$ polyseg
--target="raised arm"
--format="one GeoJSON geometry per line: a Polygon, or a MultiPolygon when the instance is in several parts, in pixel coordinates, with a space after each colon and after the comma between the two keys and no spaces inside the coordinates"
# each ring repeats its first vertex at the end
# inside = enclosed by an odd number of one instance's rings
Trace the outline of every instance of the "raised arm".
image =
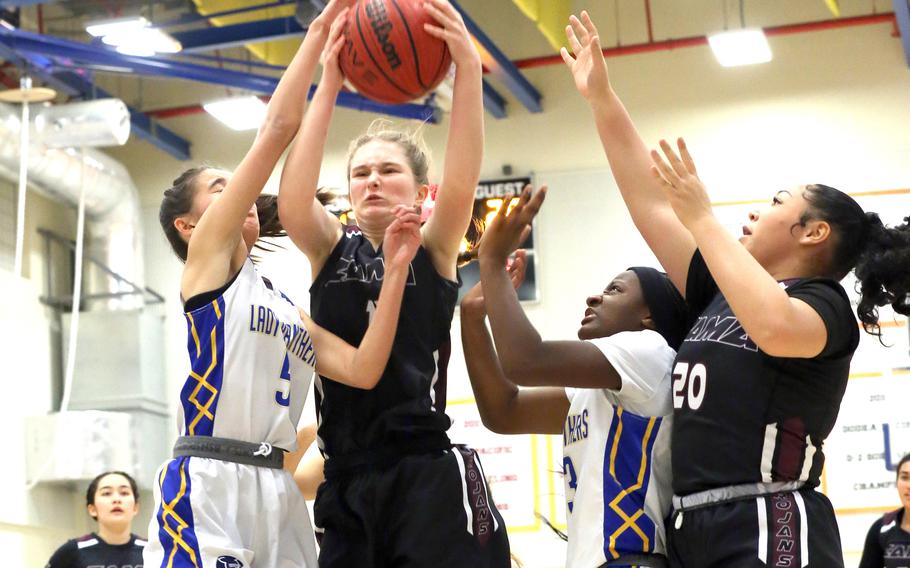
{"type": "Polygon", "coordinates": [[[523,311],[505,268],[508,256],[526,236],[526,231],[543,202],[547,190],[543,187],[532,197],[529,185],[522,193],[518,203],[510,213],[506,215],[507,199],[482,236],[479,251],[480,272],[487,310],[499,359],[507,377],[524,385],[543,386],[569,386],[620,389],[621,380],[618,374],[600,350],[593,344],[583,341],[543,341],[523,311]]]}
{"type": "MultiPolygon", "coordinates": [[[[278,202],[279,214],[283,226],[294,243],[309,258],[312,268],[321,267],[342,232],[341,222],[323,207],[316,198],[317,188],[327,135],[334,111],[336,98],[343,84],[344,78],[338,63],[338,57],[344,44],[343,27],[345,18],[337,18],[332,25],[323,59],[323,73],[302,127],[290,150],[281,174],[278,202]]],[[[305,96],[299,104],[305,104],[305,96]]]]}
{"type": "Polygon", "coordinates": [[[378,383],[386,367],[396,332],[404,289],[409,280],[410,264],[420,244],[419,214],[400,205],[394,211],[397,218],[386,230],[383,242],[385,269],[383,281],[374,316],[359,347],[353,346],[313,322],[305,312],[300,311],[305,324],[311,333],[317,351],[316,368],[319,373],[352,387],[371,390],[378,383]]]}
{"type": "Polygon", "coordinates": [[[427,32],[445,41],[456,67],[452,109],[446,148],[444,171],[434,206],[434,213],[424,227],[424,242],[438,272],[445,277],[455,280],[455,265],[460,243],[466,232],[471,218],[474,195],[479,178],[484,146],[484,129],[482,91],[482,69],[479,55],[459,13],[447,0],[428,0],[424,6],[440,26],[426,25],[427,32]]]}
{"type": "Polygon", "coordinates": [[[573,75],[576,87],[591,107],[598,133],[619,190],[637,228],[679,291],[684,295],[689,264],[695,249],[695,240],[675,216],[669,203],[658,185],[650,174],[652,163],[648,149],[619,98],[611,86],[597,30],[587,13],[583,11],[580,20],[573,15],[565,31],[574,57],[564,47],[561,51],[562,56],[573,75]]]}
{"type": "Polygon", "coordinates": [[[310,27],[297,53],[280,80],[267,107],[266,116],[251,147],[231,177],[221,182],[221,195],[206,210],[195,227],[189,247],[181,290],[184,298],[221,286],[230,276],[232,258],[239,242],[244,221],[279,159],[299,128],[304,109],[300,102],[306,98],[320,54],[326,41],[332,19],[344,13],[355,0],[332,0],[323,12],[310,27]]]}
{"type": "MultiPolygon", "coordinates": [[[[485,323],[485,310],[481,287],[479,283],[462,299],[460,312],[462,341],[468,373],[481,418],[485,427],[494,432],[502,434],[521,434],[526,433],[561,434],[569,407],[569,402],[564,389],[556,387],[520,389],[505,376],[501,368],[485,323]]],[[[518,286],[523,278],[525,257],[520,250],[509,270],[513,286],[518,286]]]]}
{"type": "Polygon", "coordinates": [[[683,140],[678,139],[679,156],[664,139],[660,145],[667,158],[666,163],[656,151],[651,152],[656,165],[652,168],[652,177],[665,193],[679,220],[693,236],[711,274],[743,328],[761,350],[771,356],[782,357],[811,358],[822,352],[826,345],[828,336],[825,324],[818,312],[804,301],[791,297],[746,249],[715,218],[706,189],[698,177],[694,162],[683,140]]]}

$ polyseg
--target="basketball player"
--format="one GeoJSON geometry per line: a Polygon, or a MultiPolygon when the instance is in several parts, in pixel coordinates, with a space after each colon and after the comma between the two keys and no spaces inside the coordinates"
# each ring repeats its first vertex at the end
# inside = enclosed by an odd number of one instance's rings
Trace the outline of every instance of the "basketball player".
{"type": "MultiPolygon", "coordinates": [[[[318,425],[317,442],[325,458],[325,482],[320,486],[314,506],[317,532],[321,532],[320,567],[505,567],[510,564],[506,528],[489,495],[477,455],[466,447],[453,447],[446,434],[451,422],[446,415],[446,367],[450,351],[450,327],[457,296],[456,256],[470,220],[483,150],[483,108],[480,58],[457,10],[446,0],[427,0],[423,5],[439,26],[427,25],[428,32],[445,41],[457,67],[444,170],[433,213],[421,229],[421,245],[412,264],[391,356],[380,383],[371,391],[355,390],[322,374],[315,383],[318,425]]],[[[334,103],[344,80],[334,51],[325,57],[323,74],[302,127],[285,164],[279,194],[279,212],[290,237],[308,258],[315,278],[310,291],[313,320],[353,344],[358,344],[373,314],[388,252],[383,236],[395,205],[421,205],[428,190],[428,159],[413,136],[390,130],[372,131],[352,142],[348,170],[350,200],[357,225],[345,227],[315,199],[319,170],[334,103]]]]}
{"type": "Polygon", "coordinates": [[[868,532],[859,568],[902,568],[910,566],[910,454],[906,454],[899,462],[897,466],[897,479],[896,484],[902,507],[888,513],[873,523],[868,532]]]}
{"type": "Polygon", "coordinates": [[[49,560],[46,568],[90,568],[101,566],[108,568],[132,568],[141,567],[143,563],[142,556],[146,541],[131,533],[131,524],[139,509],[137,484],[131,476],[123,472],[116,471],[101,473],[90,482],[86,495],[86,505],[88,513],[98,524],[98,530],[77,539],[69,540],[57,550],[49,560]]]}
{"type": "Polygon", "coordinates": [[[596,568],[604,565],[666,567],[663,520],[669,512],[671,495],[669,434],[672,414],[670,371],[675,353],[685,331],[684,301],[664,274],[652,268],[635,267],[617,275],[601,293],[589,297],[577,341],[543,341],[523,312],[515,291],[523,279],[525,264],[524,252],[519,250],[506,273],[506,259],[512,247],[520,242],[523,230],[534,217],[545,193],[540,190],[529,202],[529,189],[506,217],[506,203],[484,233],[479,250],[481,280],[461,302],[462,339],[469,374],[484,425],[495,432],[512,434],[529,433],[562,434],[564,443],[563,463],[568,526],[567,568],[596,568]],[[484,324],[485,314],[489,313],[496,351],[484,324]],[[516,383],[536,387],[518,390],[516,383]]]}
{"type": "Polygon", "coordinates": [[[660,143],[666,159],[646,147],[610,84],[596,29],[585,12],[566,29],[573,56],[563,48],[562,54],[582,95],[588,100],[613,173],[634,222],[678,289],[685,295],[694,324],[680,348],[674,366],[674,419],[672,437],[674,509],[669,536],[671,564],[691,567],[730,566],[843,567],[839,535],[831,503],[816,489],[824,462],[822,444],[835,423],[859,335],[848,297],[838,282],[854,268],[863,293],[857,311],[865,330],[878,335],[878,307],[890,303],[898,313],[910,313],[906,295],[910,287],[910,233],[906,224],[894,229],[885,227],[875,213],[865,213],[851,197],[826,185],[806,185],[776,193],[767,209],[752,212],[738,242],[714,217],[709,199],[683,140],[678,140],[679,155],[664,140],[660,143]]]}
{"type": "Polygon", "coordinates": [[[313,368],[354,389],[374,388],[388,359],[410,262],[419,244],[419,214],[404,207],[393,208],[384,241],[386,249],[385,277],[373,319],[358,349],[317,325],[256,271],[249,254],[260,235],[259,209],[254,204],[276,162],[296,131],[302,110],[299,101],[305,99],[320,52],[329,34],[329,22],[338,27],[350,2],[333,1],[309,29],[303,44],[277,87],[256,140],[234,174],[208,168],[195,168],[181,175],[163,199],[159,219],[176,253],[186,263],[180,284],[188,330],[187,348],[192,369],[181,391],[178,422],[181,435],[175,446],[174,457],[159,469],[155,491],[156,513],[149,526],[150,541],[144,553],[145,565],[217,568],[316,566],[315,542],[304,503],[289,473],[282,470],[284,450],[294,450],[297,425],[313,368]]]}

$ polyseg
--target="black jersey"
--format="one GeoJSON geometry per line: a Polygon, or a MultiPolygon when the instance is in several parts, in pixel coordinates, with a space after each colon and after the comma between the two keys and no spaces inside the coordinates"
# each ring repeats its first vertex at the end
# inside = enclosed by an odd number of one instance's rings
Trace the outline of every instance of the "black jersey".
{"type": "Polygon", "coordinates": [[[862,557],[859,568],[910,568],[910,533],[901,528],[904,513],[904,508],[888,513],[874,522],[867,535],[862,557]]]}
{"type": "MultiPolygon", "coordinates": [[[[449,441],[444,433],[452,423],[445,414],[446,394],[446,369],[450,353],[450,330],[459,284],[441,277],[433,265],[427,251],[421,245],[411,263],[395,337],[389,361],[377,386],[371,390],[352,388],[322,376],[315,382],[319,445],[326,458],[417,443],[429,439],[449,441]]],[[[376,306],[384,275],[384,260],[381,247],[376,251],[357,227],[348,226],[310,288],[312,317],[316,323],[353,345],[360,345],[376,306]]]]}
{"type": "Polygon", "coordinates": [[[686,296],[692,326],[678,352],[673,371],[674,422],[671,443],[674,493],[681,495],[730,485],[783,481],[802,481],[806,487],[817,487],[824,461],[822,443],[833,427],[846,388],[851,358],[859,342],[859,331],[847,296],[841,285],[832,279],[812,278],[782,282],[789,296],[804,301],[819,313],[827,328],[827,342],[821,354],[811,359],[772,357],[762,352],[743,329],[711,275],[699,251],[695,253],[689,267],[686,296]]]}
{"type": "Polygon", "coordinates": [[[70,540],[56,550],[45,568],[143,568],[142,550],[147,542],[132,534],[128,543],[117,545],[112,545],[105,542],[95,532],[79,538],[70,540]]]}

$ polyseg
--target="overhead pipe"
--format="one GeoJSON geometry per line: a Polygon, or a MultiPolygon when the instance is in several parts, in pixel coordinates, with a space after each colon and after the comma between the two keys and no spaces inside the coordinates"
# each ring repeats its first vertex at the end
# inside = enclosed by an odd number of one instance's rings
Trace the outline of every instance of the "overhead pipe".
{"type": "MultiPolygon", "coordinates": [[[[894,14],[875,14],[869,15],[794,24],[765,28],[763,30],[766,36],[780,36],[875,24],[890,23],[894,21],[894,14]]],[[[707,36],[690,37],[604,48],[603,53],[605,57],[611,57],[672,50],[689,47],[707,45],[707,36]]],[[[524,69],[540,67],[563,63],[562,57],[557,55],[521,59],[513,62],[520,69],[524,69]]]]}

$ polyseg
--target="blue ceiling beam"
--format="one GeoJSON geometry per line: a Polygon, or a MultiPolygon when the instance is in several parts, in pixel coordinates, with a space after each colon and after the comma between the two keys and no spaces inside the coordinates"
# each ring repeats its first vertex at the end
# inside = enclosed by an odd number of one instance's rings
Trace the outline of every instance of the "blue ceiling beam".
{"type": "Polygon", "coordinates": [[[901,40],[908,66],[910,66],[910,0],[893,0],[895,17],[900,33],[901,40]]]}
{"type": "Polygon", "coordinates": [[[47,3],[52,3],[57,0],[0,0],[0,8],[13,8],[33,5],[47,3]]]}
{"type": "MultiPolygon", "coordinates": [[[[279,78],[259,75],[172,60],[163,58],[130,56],[96,46],[17,30],[0,29],[0,43],[17,52],[51,58],[58,67],[76,68],[87,67],[102,71],[129,73],[190,80],[246,90],[270,96],[276,88],[279,78]]],[[[341,92],[338,98],[338,105],[357,110],[434,123],[438,122],[437,109],[433,106],[422,104],[389,105],[375,102],[353,93],[341,92]]]]}
{"type": "MultiPolygon", "coordinates": [[[[41,55],[17,53],[2,42],[2,36],[0,36],[0,56],[12,61],[26,72],[39,78],[54,89],[71,97],[78,97],[87,99],[113,97],[113,96],[74,71],[54,70],[52,61],[41,55]]],[[[179,160],[188,160],[190,156],[190,143],[172,131],[162,126],[147,115],[127,105],[131,118],[131,132],[141,139],[145,140],[179,160]]]]}
{"type": "Polygon", "coordinates": [[[495,118],[500,119],[505,118],[507,113],[506,108],[506,101],[485,79],[482,84],[483,90],[483,100],[484,108],[495,118]]]}
{"type": "Polygon", "coordinates": [[[468,30],[481,46],[481,55],[483,63],[494,77],[502,81],[506,87],[530,112],[537,113],[542,112],[541,95],[537,90],[524,76],[521,72],[484,32],[455,0],[451,0],[451,4],[458,10],[462,17],[468,30]]]}
{"type": "Polygon", "coordinates": [[[182,45],[182,51],[189,53],[229,48],[254,43],[284,39],[304,35],[306,31],[293,16],[265,20],[261,20],[223,26],[215,26],[199,29],[168,33],[182,45]]]}
{"type": "MultiPolygon", "coordinates": [[[[305,29],[292,17],[286,17],[252,22],[178,32],[172,32],[170,35],[180,42],[183,48],[182,53],[191,54],[195,52],[215,50],[247,44],[305,35],[305,29]]],[[[485,83],[484,88],[485,109],[496,118],[505,118],[505,99],[490,85],[485,83]]],[[[520,73],[507,58],[506,61],[520,77],[520,73]]],[[[536,95],[538,100],[537,106],[539,109],[539,95],[536,95]]],[[[535,95],[533,88],[525,81],[535,95]]]]}

